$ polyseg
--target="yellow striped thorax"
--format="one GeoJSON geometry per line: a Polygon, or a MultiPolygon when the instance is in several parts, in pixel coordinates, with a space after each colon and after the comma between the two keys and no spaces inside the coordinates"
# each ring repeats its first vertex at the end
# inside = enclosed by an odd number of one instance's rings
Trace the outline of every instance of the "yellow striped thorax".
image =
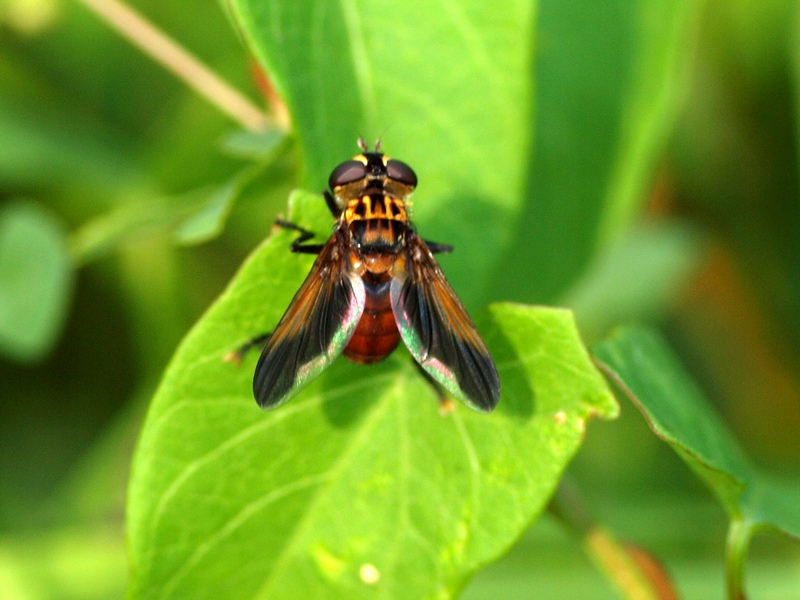
{"type": "Polygon", "coordinates": [[[355,198],[349,200],[344,212],[344,219],[349,223],[358,220],[387,219],[399,221],[407,223],[408,219],[405,200],[383,194],[378,193],[374,193],[355,198]]]}
{"type": "Polygon", "coordinates": [[[356,248],[365,253],[386,252],[394,254],[403,248],[409,223],[407,200],[417,184],[416,175],[408,165],[378,152],[365,152],[339,165],[330,175],[329,184],[335,205],[341,211],[340,217],[348,226],[356,248]]]}

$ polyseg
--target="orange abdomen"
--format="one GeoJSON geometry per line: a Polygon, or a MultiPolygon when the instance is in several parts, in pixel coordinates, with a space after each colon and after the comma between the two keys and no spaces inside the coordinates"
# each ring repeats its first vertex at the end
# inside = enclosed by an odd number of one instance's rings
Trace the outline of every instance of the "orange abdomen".
{"type": "Polygon", "coordinates": [[[400,336],[391,307],[388,277],[387,280],[376,285],[370,285],[370,281],[365,281],[366,289],[365,309],[353,335],[343,352],[346,357],[354,362],[361,364],[367,364],[377,362],[384,359],[395,349],[399,342],[400,336]]]}

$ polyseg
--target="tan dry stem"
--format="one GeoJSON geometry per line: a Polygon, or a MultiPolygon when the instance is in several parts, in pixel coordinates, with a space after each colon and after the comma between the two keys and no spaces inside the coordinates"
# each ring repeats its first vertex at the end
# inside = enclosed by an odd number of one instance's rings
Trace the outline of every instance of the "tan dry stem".
{"type": "Polygon", "coordinates": [[[269,117],[247,98],[209,69],[195,57],[131,8],[118,0],[80,0],[83,4],[139,48],[182,80],[246,129],[256,131],[263,129],[270,121],[269,117]]]}

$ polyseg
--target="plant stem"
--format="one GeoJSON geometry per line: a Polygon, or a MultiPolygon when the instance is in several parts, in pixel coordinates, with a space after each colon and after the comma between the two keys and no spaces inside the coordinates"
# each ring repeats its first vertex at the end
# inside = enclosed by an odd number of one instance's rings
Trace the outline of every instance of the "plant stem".
{"type": "Polygon", "coordinates": [[[186,50],[131,8],[118,0],[79,0],[87,7],[118,32],[208,100],[245,128],[254,131],[263,129],[272,120],[247,98],[212,71],[186,50]]]}
{"type": "Polygon", "coordinates": [[[745,600],[744,583],[744,565],[749,545],[753,532],[752,524],[746,520],[739,518],[731,521],[726,542],[726,566],[727,600],[745,600]]]}
{"type": "Polygon", "coordinates": [[[643,550],[635,548],[619,540],[607,529],[594,523],[580,496],[576,486],[564,478],[554,496],[548,509],[561,523],[581,538],[584,550],[590,558],[626,598],[632,600],[673,600],[678,597],[666,572],[655,559],[643,550]]]}

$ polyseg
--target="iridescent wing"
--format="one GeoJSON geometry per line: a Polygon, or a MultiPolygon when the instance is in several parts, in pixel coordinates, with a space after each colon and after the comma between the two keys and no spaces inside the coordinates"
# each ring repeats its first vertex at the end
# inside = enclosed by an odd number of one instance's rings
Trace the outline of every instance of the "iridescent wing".
{"type": "Polygon", "coordinates": [[[439,266],[426,245],[414,232],[410,231],[407,236],[405,270],[395,277],[391,285],[391,300],[396,322],[405,343],[412,355],[422,368],[447,390],[475,410],[486,412],[493,410],[498,403],[500,391],[500,381],[495,365],[484,343],[463,306],[446,280],[439,266]]]}
{"type": "Polygon", "coordinates": [[[342,351],[353,334],[364,310],[365,302],[365,291],[363,282],[359,276],[348,269],[345,238],[338,229],[321,251],[309,274],[266,343],[255,370],[253,389],[258,404],[265,409],[277,407],[321,373],[342,351]]]}

